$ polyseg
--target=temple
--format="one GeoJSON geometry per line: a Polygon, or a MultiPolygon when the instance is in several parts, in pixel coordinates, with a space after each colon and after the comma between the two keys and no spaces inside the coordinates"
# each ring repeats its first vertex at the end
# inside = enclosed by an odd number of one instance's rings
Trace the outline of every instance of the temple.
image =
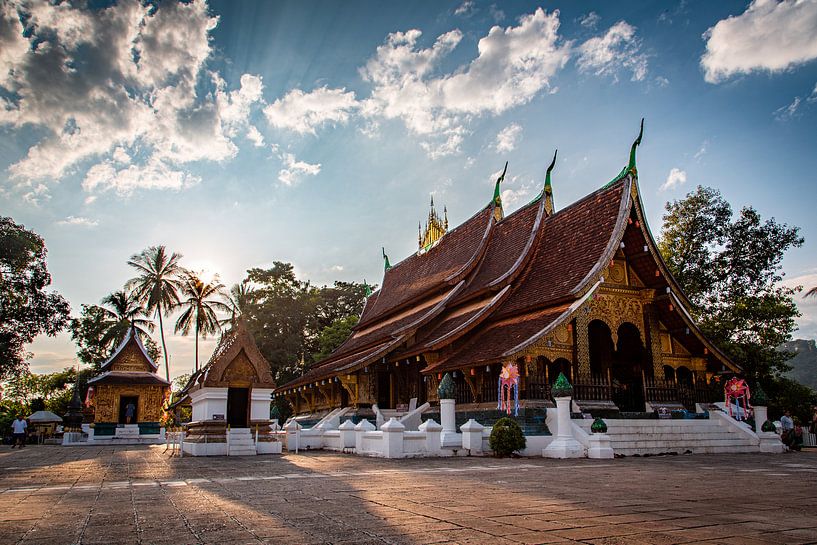
{"type": "Polygon", "coordinates": [[[89,395],[90,403],[94,410],[93,432],[89,440],[96,442],[110,440],[118,442],[155,442],[160,440],[160,421],[166,396],[170,390],[170,383],[157,375],[157,366],[147,353],[135,329],[131,327],[125,338],[107,361],[102,364],[99,375],[87,382],[91,390],[89,395]]]}
{"type": "Polygon", "coordinates": [[[211,358],[200,370],[194,373],[179,395],[179,399],[171,409],[187,403],[192,404],[192,421],[186,425],[188,432],[184,445],[184,452],[197,456],[226,455],[253,455],[263,453],[280,452],[280,444],[276,444],[270,434],[270,416],[271,394],[275,385],[270,372],[270,366],[257,347],[243,320],[239,319],[224,333],[211,358]]]}
{"type": "Polygon", "coordinates": [[[650,411],[658,404],[695,410],[695,404],[711,401],[710,379],[719,374],[740,372],[740,368],[708,340],[691,318],[689,302],[664,262],[648,227],[639,189],[636,155],[641,133],[631,147],[629,164],[611,182],[567,207],[556,210],[551,178],[557,157],[549,164],[540,196],[511,214],[504,216],[500,187],[505,173],[497,180],[492,200],[462,224],[450,230],[432,208],[425,231],[419,230],[419,252],[391,266],[387,257],[382,287],[368,297],[359,322],[350,337],[329,356],[307,369],[303,376],[277,388],[274,395],[286,396],[297,414],[320,416],[336,408],[405,410],[411,403],[437,402],[439,382],[447,372],[453,377],[458,411],[497,410],[499,375],[504,366],[514,363],[519,371],[519,397],[522,408],[550,405],[551,388],[561,371],[574,386],[574,411],[628,413],[650,411]]]}

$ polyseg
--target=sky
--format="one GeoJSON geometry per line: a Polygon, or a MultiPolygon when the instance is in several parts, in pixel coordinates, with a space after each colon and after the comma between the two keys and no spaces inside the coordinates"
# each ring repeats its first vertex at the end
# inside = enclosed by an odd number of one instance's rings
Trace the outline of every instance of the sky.
{"type": "MultiPolygon", "coordinates": [[[[497,172],[509,161],[503,192],[506,214],[537,196],[554,149],[560,150],[552,181],[558,209],[605,185],[625,165],[642,116],[647,120],[638,158],[639,182],[653,233],[659,235],[664,205],[702,185],[718,188],[735,209],[752,205],[765,217],[799,227],[806,243],[785,256],[786,284],[817,286],[817,222],[813,213],[817,156],[817,1],[691,2],[405,2],[203,1],[150,3],[93,1],[55,4],[8,0],[0,3],[0,212],[45,237],[54,288],[68,299],[76,316],[82,304],[95,304],[134,275],[126,259],[148,246],[161,244],[184,255],[182,265],[233,285],[251,268],[290,261],[299,277],[323,285],[337,280],[381,283],[383,246],[394,264],[416,251],[417,223],[427,216],[430,195],[456,226],[490,201],[497,172]]],[[[75,363],[75,347],[66,333],[33,342],[32,371],[49,372],[75,363]]],[[[170,335],[171,376],[193,368],[193,338],[170,335]]],[[[795,337],[817,338],[817,301],[797,299],[802,315],[795,337]]],[[[203,342],[204,361],[216,341],[203,342]]]]}

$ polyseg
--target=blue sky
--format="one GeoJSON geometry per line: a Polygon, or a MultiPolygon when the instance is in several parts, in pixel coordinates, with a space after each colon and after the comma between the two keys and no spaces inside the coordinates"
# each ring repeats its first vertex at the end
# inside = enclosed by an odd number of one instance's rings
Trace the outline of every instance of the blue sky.
{"type": "MultiPolygon", "coordinates": [[[[182,253],[187,267],[217,274],[228,285],[240,280],[247,268],[268,266],[275,260],[292,262],[300,276],[319,284],[344,279],[379,283],[382,275],[381,245],[395,263],[416,250],[417,222],[425,218],[430,194],[457,225],[490,200],[495,176],[506,160],[510,162],[504,196],[510,211],[537,195],[554,148],[560,153],[553,179],[557,209],[609,182],[624,165],[641,117],[647,118],[638,160],[641,186],[654,234],[659,233],[664,202],[682,197],[700,183],[719,189],[736,209],[751,204],[764,216],[800,227],[807,243],[785,256],[786,282],[817,285],[817,224],[813,215],[817,138],[817,1],[615,3],[603,2],[221,2],[161,3],[158,9],[135,2],[91,3],[93,9],[5,2],[0,9],[0,210],[45,237],[54,284],[78,312],[81,303],[96,303],[130,277],[126,258],[150,245],[161,244],[182,253]]],[[[33,343],[32,369],[43,372],[72,364],[75,349],[65,334],[33,343]]],[[[172,375],[192,368],[192,338],[171,338],[172,375]]],[[[817,302],[799,301],[804,314],[798,336],[817,338],[817,302]]]]}

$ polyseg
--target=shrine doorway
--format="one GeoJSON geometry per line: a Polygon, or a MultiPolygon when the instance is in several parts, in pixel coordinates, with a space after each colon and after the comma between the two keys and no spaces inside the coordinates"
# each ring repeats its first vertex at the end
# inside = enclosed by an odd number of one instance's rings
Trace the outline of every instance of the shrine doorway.
{"type": "Polygon", "coordinates": [[[614,388],[614,401],[621,411],[641,412],[645,410],[644,387],[643,381],[646,370],[644,365],[645,353],[639,330],[631,323],[625,322],[618,329],[618,340],[611,374],[614,388]]]}
{"type": "Polygon", "coordinates": [[[602,377],[606,379],[609,371],[612,367],[614,352],[614,344],[609,326],[604,322],[600,320],[592,320],[588,326],[589,351],[590,361],[590,372],[593,377],[602,377]]]}
{"type": "Polygon", "coordinates": [[[136,424],[138,421],[138,405],[139,407],[138,396],[120,396],[119,411],[119,416],[118,423],[123,424],[136,424]],[[129,423],[127,417],[129,404],[132,404],[132,417],[129,423]]]}
{"type": "Polygon", "coordinates": [[[239,388],[229,387],[227,399],[227,421],[230,426],[234,428],[247,428],[248,424],[250,388],[239,388]]]}

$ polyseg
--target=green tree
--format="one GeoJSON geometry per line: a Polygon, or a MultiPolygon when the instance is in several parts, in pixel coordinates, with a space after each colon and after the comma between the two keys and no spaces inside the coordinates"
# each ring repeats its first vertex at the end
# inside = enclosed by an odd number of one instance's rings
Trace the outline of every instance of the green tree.
{"type": "Polygon", "coordinates": [[[351,334],[354,327],[358,322],[359,318],[354,314],[338,319],[330,325],[324,328],[319,335],[317,341],[319,352],[314,355],[314,361],[319,361],[329,355],[347,339],[351,334]]]}
{"type": "Polygon", "coordinates": [[[234,322],[241,316],[248,312],[254,300],[254,289],[251,285],[249,279],[246,279],[241,282],[233,285],[230,290],[227,296],[227,303],[231,310],[231,317],[221,321],[222,326],[230,324],[234,322]]]}
{"type": "MultiPolygon", "coordinates": [[[[111,355],[121,340],[108,336],[110,329],[110,310],[96,305],[83,305],[80,317],[72,320],[70,325],[71,337],[78,347],[77,354],[81,362],[89,366],[92,374],[98,373],[100,367],[111,355]]],[[[161,353],[153,338],[148,336],[140,336],[148,354],[154,361],[158,361],[161,353]]]]}
{"type": "Polygon", "coordinates": [[[743,207],[736,216],[731,207],[715,189],[699,187],[681,200],[667,203],[659,246],[662,256],[693,305],[692,313],[704,332],[741,366],[749,380],[760,380],[765,386],[771,378],[786,370],[787,355],[774,349],[789,339],[796,326],[795,318],[799,316],[793,297],[799,290],[780,286],[782,257],[789,248],[802,246],[803,240],[797,228],[778,223],[773,219],[764,221],[753,207],[743,207]]]}
{"type": "Polygon", "coordinates": [[[175,325],[175,332],[188,335],[193,328],[195,332],[195,371],[199,370],[198,347],[199,336],[205,339],[207,335],[214,334],[220,331],[219,320],[216,311],[230,312],[230,307],[223,302],[224,294],[224,285],[219,282],[217,277],[210,283],[203,282],[195,273],[186,272],[179,290],[180,300],[176,307],[182,311],[175,325]]]}
{"type": "Polygon", "coordinates": [[[134,328],[141,340],[148,339],[155,326],[152,321],[147,318],[144,309],[133,292],[129,293],[119,290],[108,295],[102,300],[103,308],[105,312],[105,321],[106,331],[102,338],[103,343],[116,347],[124,340],[130,329],[134,328]]]}
{"type": "Polygon", "coordinates": [[[35,233],[14,222],[12,218],[0,217],[0,380],[25,372],[27,368],[26,360],[29,356],[24,347],[37,336],[43,334],[54,336],[68,324],[70,308],[68,302],[59,294],[44,290],[52,281],[46,265],[46,249],[43,239],[35,233]]]}
{"type": "Polygon", "coordinates": [[[162,348],[164,356],[167,380],[170,381],[168,357],[163,327],[163,315],[167,313],[179,303],[178,291],[181,286],[180,278],[184,272],[179,263],[182,255],[174,252],[169,255],[165,246],[152,246],[133,256],[128,260],[128,264],[137,270],[138,276],[128,281],[126,287],[133,290],[137,298],[144,307],[148,313],[154,313],[158,316],[162,348]]]}

